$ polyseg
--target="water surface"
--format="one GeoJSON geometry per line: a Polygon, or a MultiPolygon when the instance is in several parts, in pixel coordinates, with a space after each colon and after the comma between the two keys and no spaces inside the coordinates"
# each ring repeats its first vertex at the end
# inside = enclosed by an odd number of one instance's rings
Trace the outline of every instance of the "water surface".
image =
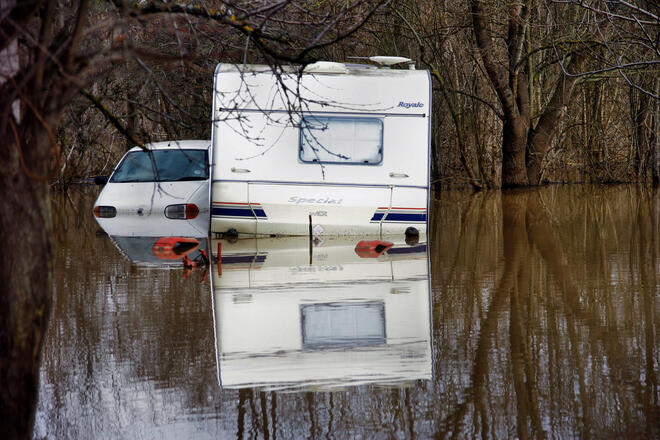
{"type": "MultiPolygon", "coordinates": [[[[222,268],[185,270],[173,262],[159,266],[151,240],[131,240],[131,245],[101,232],[90,211],[95,194],[76,192],[54,197],[55,237],[55,301],[43,359],[35,438],[282,438],[658,438],[660,434],[660,371],[659,204],[657,192],[634,186],[593,187],[560,186],[531,191],[438,194],[433,202],[428,244],[409,246],[402,242],[376,258],[359,258],[352,243],[327,240],[310,247],[244,242],[240,249],[224,243],[222,268]],[[127,249],[141,245],[149,248],[135,262],[127,249]]],[[[201,248],[217,249],[217,243],[200,239],[201,248]]]]}

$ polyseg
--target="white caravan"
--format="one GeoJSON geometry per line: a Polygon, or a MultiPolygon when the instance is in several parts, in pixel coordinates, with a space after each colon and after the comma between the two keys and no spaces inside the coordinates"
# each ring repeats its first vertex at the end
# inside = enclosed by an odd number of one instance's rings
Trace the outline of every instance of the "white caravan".
{"type": "Polygon", "coordinates": [[[365,242],[347,237],[329,237],[316,243],[304,237],[212,240],[211,248],[218,262],[213,265],[212,287],[218,379],[222,388],[256,387],[265,390],[303,390],[338,389],[347,386],[370,384],[402,386],[418,380],[432,380],[432,361],[430,287],[426,244],[407,245],[400,241],[391,247],[369,252],[362,250],[365,242]]]}
{"type": "MultiPolygon", "coordinates": [[[[215,73],[212,140],[213,144],[211,232],[217,235],[229,232],[242,236],[294,236],[385,235],[402,234],[411,226],[422,236],[426,233],[429,181],[431,82],[428,71],[383,68],[330,62],[319,62],[307,66],[302,73],[294,67],[274,70],[271,66],[219,64],[215,73]]],[[[373,57],[386,63],[395,57],[373,57]]]]}

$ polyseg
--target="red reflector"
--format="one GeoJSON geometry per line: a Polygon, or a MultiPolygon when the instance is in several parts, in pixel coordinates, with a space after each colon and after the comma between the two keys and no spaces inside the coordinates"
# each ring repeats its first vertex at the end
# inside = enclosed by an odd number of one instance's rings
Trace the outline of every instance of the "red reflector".
{"type": "Polygon", "coordinates": [[[363,240],[358,243],[355,248],[356,254],[362,258],[377,258],[394,245],[392,242],[382,241],[378,240],[370,241],[363,240]]]}
{"type": "Polygon", "coordinates": [[[186,218],[189,219],[193,219],[197,217],[199,213],[199,211],[198,207],[194,204],[186,204],[186,218]]]}
{"type": "Polygon", "coordinates": [[[162,237],[155,242],[152,248],[153,254],[158,258],[164,260],[177,260],[188,254],[198,248],[200,244],[199,241],[193,238],[177,237],[162,237]]]}

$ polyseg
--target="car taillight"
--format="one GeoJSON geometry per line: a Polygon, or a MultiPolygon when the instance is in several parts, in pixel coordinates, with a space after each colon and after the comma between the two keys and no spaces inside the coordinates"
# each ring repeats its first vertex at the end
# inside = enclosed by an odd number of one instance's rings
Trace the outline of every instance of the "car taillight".
{"type": "Polygon", "coordinates": [[[194,204],[177,204],[173,205],[170,205],[165,208],[165,217],[172,219],[193,219],[197,217],[199,213],[198,207],[194,204]]]}
{"type": "Polygon", "coordinates": [[[117,212],[115,207],[111,206],[95,206],[93,210],[95,216],[99,218],[111,218],[115,217],[117,212]]]}

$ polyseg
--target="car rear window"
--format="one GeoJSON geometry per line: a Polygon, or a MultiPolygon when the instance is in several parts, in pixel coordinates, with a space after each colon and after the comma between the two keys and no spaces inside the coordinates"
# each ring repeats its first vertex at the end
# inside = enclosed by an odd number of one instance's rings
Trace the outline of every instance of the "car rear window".
{"type": "Polygon", "coordinates": [[[127,154],[116,169],[110,181],[115,182],[151,182],[158,181],[162,182],[198,180],[204,180],[208,178],[208,162],[206,150],[166,150],[136,151],[127,154]]]}

